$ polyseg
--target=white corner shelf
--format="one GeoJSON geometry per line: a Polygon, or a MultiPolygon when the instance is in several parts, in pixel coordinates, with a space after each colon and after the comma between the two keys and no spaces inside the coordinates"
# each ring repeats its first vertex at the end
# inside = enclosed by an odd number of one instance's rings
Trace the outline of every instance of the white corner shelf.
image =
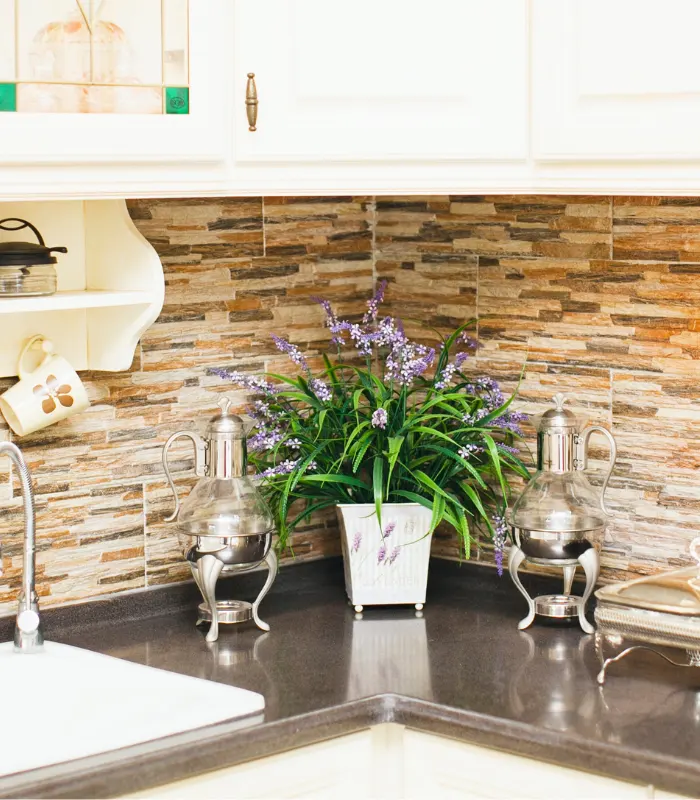
{"type": "MultiPolygon", "coordinates": [[[[53,295],[37,297],[0,297],[0,377],[17,375],[17,359],[24,342],[33,335],[42,334],[54,343],[55,351],[67,358],[76,370],[124,371],[130,367],[139,338],[155,320],[162,309],[164,294],[164,276],[161,262],[155,250],[134,226],[123,200],[0,202],[0,217],[19,217],[29,220],[40,230],[47,245],[68,247],[68,253],[59,257],[57,265],[58,291],[53,295]]],[[[17,235],[2,231],[2,240],[17,239],[17,235]]]]}
{"type": "Polygon", "coordinates": [[[0,297],[0,315],[23,313],[116,307],[122,306],[151,305],[159,299],[152,292],[139,291],[77,290],[60,292],[50,296],[28,297],[0,297]]]}

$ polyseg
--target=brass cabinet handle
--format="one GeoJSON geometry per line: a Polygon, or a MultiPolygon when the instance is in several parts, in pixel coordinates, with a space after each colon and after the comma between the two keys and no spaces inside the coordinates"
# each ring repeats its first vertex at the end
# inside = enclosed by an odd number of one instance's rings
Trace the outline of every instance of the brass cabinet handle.
{"type": "Polygon", "coordinates": [[[251,72],[247,76],[248,78],[246,90],[246,109],[249,126],[249,131],[256,132],[256,127],[258,112],[258,100],[257,89],[255,81],[255,74],[251,72]]]}

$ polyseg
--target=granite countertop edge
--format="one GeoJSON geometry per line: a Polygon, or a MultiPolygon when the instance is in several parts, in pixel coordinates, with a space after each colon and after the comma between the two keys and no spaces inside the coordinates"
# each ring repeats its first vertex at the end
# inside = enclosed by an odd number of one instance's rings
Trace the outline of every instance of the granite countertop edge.
{"type": "Polygon", "coordinates": [[[571,769],[581,770],[694,797],[700,782],[700,763],[607,743],[599,743],[525,723],[460,709],[396,694],[383,694],[252,727],[244,727],[245,720],[218,724],[120,750],[0,778],[0,798],[106,798],[127,795],[292,750],[363,730],[382,723],[397,723],[418,731],[504,751],[571,769]]]}

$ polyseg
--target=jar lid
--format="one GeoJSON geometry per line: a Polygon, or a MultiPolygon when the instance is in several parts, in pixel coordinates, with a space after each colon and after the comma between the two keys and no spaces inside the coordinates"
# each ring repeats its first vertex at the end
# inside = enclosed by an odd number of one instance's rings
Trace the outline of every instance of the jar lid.
{"type": "Polygon", "coordinates": [[[7,218],[0,221],[0,230],[14,231],[29,228],[36,235],[38,242],[16,241],[0,242],[0,268],[8,267],[56,264],[57,260],[53,252],[67,253],[67,247],[47,247],[41,234],[36,227],[27,221],[19,218],[7,218]],[[4,224],[16,221],[19,225],[11,226],[4,224]]]}
{"type": "Polygon", "coordinates": [[[543,430],[555,428],[572,429],[576,430],[580,427],[580,422],[576,414],[569,410],[564,408],[564,404],[567,399],[564,394],[558,393],[553,396],[555,407],[548,410],[541,415],[538,425],[538,430],[543,430]]]}
{"type": "Polygon", "coordinates": [[[222,397],[218,402],[221,409],[220,413],[211,418],[206,430],[207,435],[228,435],[232,438],[246,438],[246,427],[245,422],[240,416],[230,413],[231,400],[227,397],[222,397]]]}

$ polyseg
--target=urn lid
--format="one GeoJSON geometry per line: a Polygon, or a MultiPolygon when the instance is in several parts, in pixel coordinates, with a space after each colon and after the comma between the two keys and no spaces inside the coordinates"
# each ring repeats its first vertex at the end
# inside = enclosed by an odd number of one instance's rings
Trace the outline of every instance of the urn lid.
{"type": "Polygon", "coordinates": [[[564,408],[564,404],[567,400],[566,396],[560,393],[556,393],[553,398],[555,407],[548,410],[541,415],[537,423],[537,427],[538,431],[545,431],[551,429],[563,429],[578,430],[581,425],[581,421],[578,416],[568,409],[564,408]]]}
{"type": "Polygon", "coordinates": [[[228,397],[223,397],[217,402],[221,409],[220,413],[211,418],[206,429],[206,436],[210,438],[211,436],[220,437],[227,436],[233,439],[244,439],[246,436],[246,422],[239,416],[229,412],[231,401],[228,397]]]}

